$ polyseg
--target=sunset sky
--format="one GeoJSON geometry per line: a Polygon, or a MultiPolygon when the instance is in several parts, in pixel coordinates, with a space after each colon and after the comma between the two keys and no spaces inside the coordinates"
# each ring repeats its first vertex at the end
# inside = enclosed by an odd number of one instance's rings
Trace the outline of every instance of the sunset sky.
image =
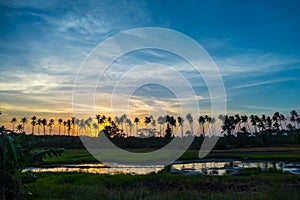
{"type": "MultiPolygon", "coordinates": [[[[227,96],[227,113],[254,114],[271,114],[277,111],[288,114],[292,109],[300,110],[300,17],[299,13],[300,1],[237,1],[226,0],[200,1],[195,0],[187,1],[125,1],[121,0],[103,1],[99,0],[89,1],[67,1],[0,0],[0,68],[1,72],[0,85],[0,109],[3,113],[1,121],[10,120],[12,116],[21,117],[29,117],[33,115],[57,118],[72,116],[72,92],[76,74],[81,64],[90,51],[105,39],[116,34],[129,29],[143,27],[163,27],[178,31],[192,38],[202,45],[215,62],[221,72],[227,96]]],[[[133,96],[137,103],[133,105],[137,112],[142,112],[147,104],[145,100],[149,99],[149,90],[161,98],[166,99],[165,103],[174,99],[171,93],[165,92],[160,95],[158,88],[145,86],[133,96]]],[[[155,52],[150,56],[145,52],[138,52],[129,63],[135,64],[143,60],[148,59],[156,60],[155,52]]],[[[200,95],[199,103],[205,107],[209,94],[204,91],[200,95]]],[[[160,54],[160,60],[167,59],[168,53],[160,54]]],[[[99,110],[104,109],[102,105],[99,110]]]]}

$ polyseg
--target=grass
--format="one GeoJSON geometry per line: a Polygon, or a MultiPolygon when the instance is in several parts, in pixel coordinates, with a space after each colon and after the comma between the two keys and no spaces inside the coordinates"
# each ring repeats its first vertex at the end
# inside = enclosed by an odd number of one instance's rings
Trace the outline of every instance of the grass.
{"type": "MultiPolygon", "coordinates": [[[[300,154],[296,152],[246,152],[242,152],[236,151],[234,152],[223,152],[211,153],[205,158],[231,158],[245,160],[276,160],[281,161],[279,160],[286,161],[300,161],[300,154]]],[[[67,150],[59,157],[55,157],[45,159],[45,164],[68,163],[81,163],[98,162],[87,150],[67,150]]],[[[191,160],[198,159],[198,151],[194,150],[189,150],[183,154],[180,159],[183,160],[191,160]]]]}
{"type": "Polygon", "coordinates": [[[52,199],[77,199],[79,200],[98,199],[159,199],[236,199],[300,199],[300,191],[298,190],[300,183],[300,176],[289,175],[276,172],[270,173],[261,173],[256,170],[247,170],[243,176],[205,177],[207,176],[183,176],[170,174],[166,172],[162,172],[158,174],[152,174],[139,176],[125,175],[116,175],[112,176],[78,173],[39,173],[39,177],[38,181],[29,185],[29,189],[34,195],[27,199],[51,200],[52,199]]]}

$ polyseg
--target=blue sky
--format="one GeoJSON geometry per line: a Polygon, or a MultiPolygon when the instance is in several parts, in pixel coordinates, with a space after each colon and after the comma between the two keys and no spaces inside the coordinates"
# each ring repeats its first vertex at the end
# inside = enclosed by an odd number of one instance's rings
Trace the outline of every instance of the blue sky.
{"type": "MultiPolygon", "coordinates": [[[[77,1],[28,1],[16,0],[8,1],[0,0],[0,68],[1,72],[0,85],[0,105],[5,117],[9,117],[13,115],[28,116],[34,115],[56,117],[63,114],[70,117],[72,110],[72,90],[76,74],[83,60],[94,47],[104,40],[113,35],[129,29],[143,27],[162,27],[171,29],[184,33],[201,44],[213,59],[219,68],[224,82],[227,96],[227,107],[228,113],[241,113],[271,114],[276,111],[287,113],[293,109],[300,111],[300,33],[300,1],[223,1],[219,0],[205,1],[122,1],[77,1]]],[[[202,92],[203,99],[200,104],[208,106],[204,99],[209,99],[208,94],[205,88],[202,92]]],[[[146,93],[137,92],[140,99],[146,101],[146,93]]],[[[134,58],[144,59],[142,52],[134,58]]],[[[145,106],[145,102],[139,102],[140,107],[145,106]]]]}

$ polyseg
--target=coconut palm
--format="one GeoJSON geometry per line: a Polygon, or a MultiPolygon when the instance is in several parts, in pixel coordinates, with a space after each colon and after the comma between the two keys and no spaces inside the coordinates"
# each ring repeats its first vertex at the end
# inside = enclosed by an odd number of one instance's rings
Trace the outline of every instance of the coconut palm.
{"type": "MultiPolygon", "coordinates": [[[[126,119],[126,123],[129,127],[129,136],[132,136],[132,129],[133,125],[132,121],[128,118],[126,119]]],[[[128,133],[127,136],[128,138],[128,133]]]]}
{"type": "Polygon", "coordinates": [[[193,118],[191,114],[190,113],[186,115],[186,118],[190,126],[192,134],[194,135],[193,122],[193,118]]]}
{"type": "Polygon", "coordinates": [[[54,119],[50,119],[49,124],[48,122],[49,131],[49,135],[51,135],[52,131],[52,127],[54,123],[54,119]]]}
{"type": "Polygon", "coordinates": [[[294,124],[294,125],[298,130],[299,127],[297,122],[296,124],[298,117],[298,113],[294,110],[293,110],[289,113],[291,114],[291,118],[290,122],[291,120],[294,124]]]}
{"type": "Polygon", "coordinates": [[[178,116],[177,119],[177,121],[181,129],[181,137],[183,137],[183,129],[184,119],[182,117],[178,116]]]}
{"type": "Polygon", "coordinates": [[[224,117],[224,121],[222,126],[221,127],[224,133],[226,131],[227,133],[227,135],[230,141],[231,138],[232,130],[236,129],[235,128],[234,118],[232,115],[231,117],[226,115],[224,117]]]}
{"type": "Polygon", "coordinates": [[[72,120],[68,119],[67,122],[67,123],[68,136],[70,136],[70,133],[72,124],[72,120]]]}
{"type": "Polygon", "coordinates": [[[165,121],[165,117],[161,116],[159,116],[157,120],[157,124],[158,123],[160,127],[160,132],[159,130],[160,133],[160,135],[161,137],[164,131],[162,131],[162,127],[166,120],[165,121]]]}
{"type": "Polygon", "coordinates": [[[31,120],[32,130],[32,134],[34,134],[34,130],[37,122],[36,121],[37,117],[36,119],[36,116],[34,116],[31,118],[32,122],[31,120]]]}
{"type": "Polygon", "coordinates": [[[22,124],[19,124],[16,128],[19,133],[20,133],[24,132],[24,128],[23,128],[22,124]]]}
{"type": "Polygon", "coordinates": [[[67,121],[63,121],[64,133],[65,136],[66,132],[67,121]]]}
{"type": "Polygon", "coordinates": [[[97,131],[99,132],[100,123],[101,117],[101,115],[100,114],[96,114],[97,126],[97,131]]]}
{"type": "Polygon", "coordinates": [[[28,121],[26,117],[23,117],[21,120],[21,121],[23,128],[24,133],[25,131],[25,123],[26,125],[28,121]]]}
{"type": "Polygon", "coordinates": [[[45,134],[46,136],[46,132],[45,128],[47,125],[47,119],[44,118],[41,122],[41,123],[43,127],[44,136],[45,134]]]}
{"type": "Polygon", "coordinates": [[[40,135],[40,127],[42,124],[42,120],[40,119],[37,120],[38,130],[38,135],[40,135]]]}
{"type": "Polygon", "coordinates": [[[138,117],[135,117],[134,122],[136,125],[136,135],[138,135],[138,125],[140,121],[138,117]]]}
{"type": "Polygon", "coordinates": [[[59,136],[61,133],[61,126],[63,122],[63,119],[59,118],[58,120],[59,128],[59,136]]]}
{"type": "Polygon", "coordinates": [[[11,121],[12,125],[13,123],[13,128],[12,128],[14,132],[15,124],[17,121],[17,120],[14,116],[11,121]]]}
{"type": "Polygon", "coordinates": [[[205,119],[203,116],[199,116],[198,120],[199,126],[200,127],[202,127],[202,133],[204,137],[205,135],[205,131],[204,127],[205,119]]]}

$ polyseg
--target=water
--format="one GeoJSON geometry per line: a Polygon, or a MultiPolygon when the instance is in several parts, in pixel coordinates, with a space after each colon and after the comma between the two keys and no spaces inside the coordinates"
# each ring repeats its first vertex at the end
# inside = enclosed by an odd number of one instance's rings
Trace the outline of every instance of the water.
{"type": "MultiPolygon", "coordinates": [[[[287,173],[300,174],[300,163],[290,162],[266,161],[249,161],[229,160],[223,159],[213,160],[205,159],[207,160],[191,161],[181,161],[173,163],[170,167],[170,173],[188,175],[216,175],[220,176],[225,175],[232,175],[241,173],[243,169],[252,168],[259,168],[263,171],[267,171],[270,169],[275,169],[280,170],[287,173]]],[[[126,174],[139,175],[148,174],[152,172],[157,173],[163,169],[164,167],[160,165],[145,166],[133,165],[123,165],[112,163],[108,166],[100,163],[92,163],[88,164],[77,164],[55,165],[51,165],[39,167],[34,167],[28,168],[24,171],[43,172],[81,172],[97,174],[106,174],[110,175],[119,174],[126,174]]]]}

